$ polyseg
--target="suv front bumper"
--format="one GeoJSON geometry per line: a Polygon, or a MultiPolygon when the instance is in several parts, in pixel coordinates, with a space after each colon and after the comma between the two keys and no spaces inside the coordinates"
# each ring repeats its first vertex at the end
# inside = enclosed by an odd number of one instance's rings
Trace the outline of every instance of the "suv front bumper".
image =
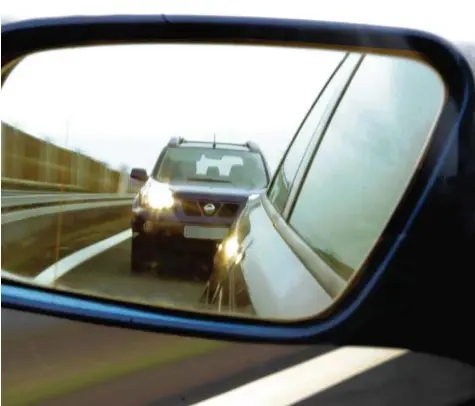
{"type": "Polygon", "coordinates": [[[179,253],[195,255],[201,253],[210,255],[210,248],[214,251],[217,245],[221,242],[221,238],[191,238],[186,236],[188,227],[198,227],[206,232],[206,229],[222,229],[223,239],[233,220],[225,219],[219,219],[222,221],[212,221],[208,218],[181,219],[173,213],[167,212],[161,212],[145,209],[133,210],[132,219],[132,237],[135,247],[143,246],[149,250],[165,253],[175,252],[179,253]]]}

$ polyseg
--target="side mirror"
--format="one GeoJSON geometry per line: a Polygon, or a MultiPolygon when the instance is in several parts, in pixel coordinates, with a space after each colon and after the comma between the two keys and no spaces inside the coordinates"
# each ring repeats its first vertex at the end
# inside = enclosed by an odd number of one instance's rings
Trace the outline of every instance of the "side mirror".
{"type": "Polygon", "coordinates": [[[131,171],[130,177],[133,179],[144,182],[147,181],[148,177],[147,171],[145,169],[141,168],[133,168],[131,171]]]}
{"type": "MultiPolygon", "coordinates": [[[[113,113],[127,122],[102,115],[80,116],[91,132],[107,127],[114,154],[131,158],[138,146],[142,159],[155,158],[159,135],[184,130],[177,118],[192,122],[199,117],[239,97],[250,113],[276,98],[290,103],[268,116],[241,119],[257,139],[260,125],[274,125],[260,134],[272,134],[280,119],[296,121],[287,138],[274,137],[261,144],[263,154],[287,150],[268,193],[252,199],[251,210],[241,211],[249,194],[225,179],[209,182],[190,178],[171,184],[152,182],[146,192],[147,208],[130,194],[83,193],[103,185],[114,191],[121,175],[103,169],[104,151],[94,147],[96,156],[69,159],[67,149],[44,144],[40,129],[31,138],[20,132],[2,131],[2,187],[8,181],[17,188],[36,187],[63,189],[64,184],[78,193],[2,195],[2,306],[92,322],[160,332],[236,340],[396,347],[462,357],[474,354],[473,307],[474,234],[473,213],[475,194],[468,173],[475,160],[470,148],[475,138],[470,124],[475,104],[475,79],[464,56],[446,41],[419,31],[376,26],[297,20],[207,16],[166,16],[135,15],[43,19],[2,25],[2,75],[12,69],[2,89],[2,120],[22,126],[38,115],[38,106],[46,103],[45,114],[89,95],[84,89],[95,88],[93,113],[114,103],[113,113]],[[235,89],[223,89],[219,75],[223,63],[236,71],[235,89]],[[142,80],[118,100],[111,88],[121,84],[124,76],[142,80]],[[198,98],[186,104],[170,103],[179,87],[198,98]],[[200,66],[180,66],[180,60],[191,60],[200,54],[200,66]],[[113,140],[125,137],[130,146],[120,150],[113,140]],[[58,259],[56,248],[66,240],[68,250],[58,259]],[[130,127],[150,137],[147,141],[130,134],[130,127]],[[236,68],[241,61],[254,61],[251,69],[236,68]],[[40,83],[49,93],[34,89],[24,83],[40,83]],[[74,85],[65,93],[58,76],[74,85]],[[267,90],[278,80],[279,88],[271,96],[267,90]],[[63,214],[61,233],[57,233],[59,212],[63,214]],[[252,89],[256,108],[251,107],[248,89],[252,89]],[[146,94],[158,95],[151,108],[146,94]],[[94,69],[80,70],[86,58],[94,69]],[[239,222],[232,223],[236,213],[244,213],[239,222]],[[99,254],[102,260],[88,260],[99,254]]],[[[171,154],[201,154],[202,143],[198,142],[170,148],[171,154]]],[[[150,178],[143,168],[133,168],[129,177],[142,182],[150,178]]],[[[224,115],[218,124],[234,129],[224,115]]],[[[195,134],[200,128],[189,124],[195,134]]]]}

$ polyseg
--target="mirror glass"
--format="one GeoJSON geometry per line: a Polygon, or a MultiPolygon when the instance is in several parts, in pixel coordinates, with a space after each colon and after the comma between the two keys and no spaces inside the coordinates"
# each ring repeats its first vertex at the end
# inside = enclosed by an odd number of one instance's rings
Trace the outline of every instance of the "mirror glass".
{"type": "Polygon", "coordinates": [[[239,44],[113,44],[44,51],[17,60],[2,87],[2,276],[58,289],[158,306],[276,320],[295,320],[319,315],[344,294],[356,274],[373,265],[370,256],[420,164],[445,101],[445,84],[433,68],[412,55],[389,55],[339,50],[239,44]]]}

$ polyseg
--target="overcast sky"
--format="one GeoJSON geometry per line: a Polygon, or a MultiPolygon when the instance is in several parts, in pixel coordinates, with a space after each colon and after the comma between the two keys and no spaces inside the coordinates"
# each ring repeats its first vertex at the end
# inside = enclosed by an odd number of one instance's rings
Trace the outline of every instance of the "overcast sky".
{"type": "Polygon", "coordinates": [[[259,144],[274,167],[319,91],[344,55],[338,51],[222,45],[167,45],[151,44],[91,47],[43,52],[29,56],[15,68],[2,89],[2,120],[37,137],[48,138],[57,144],[72,149],[78,149],[115,167],[124,164],[130,166],[142,166],[150,170],[161,150],[172,135],[199,140],[212,140],[214,133],[218,141],[241,142],[251,139],[259,144]]]}

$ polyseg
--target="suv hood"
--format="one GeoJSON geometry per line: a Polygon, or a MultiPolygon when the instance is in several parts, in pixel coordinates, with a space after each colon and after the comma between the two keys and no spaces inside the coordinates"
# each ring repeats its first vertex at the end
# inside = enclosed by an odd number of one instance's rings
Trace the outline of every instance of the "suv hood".
{"type": "Polygon", "coordinates": [[[261,193],[265,190],[265,188],[247,189],[218,184],[184,184],[180,185],[172,184],[166,184],[149,179],[144,187],[148,187],[154,184],[160,185],[169,189],[179,198],[199,200],[226,201],[239,203],[247,200],[249,196],[261,193]]]}

